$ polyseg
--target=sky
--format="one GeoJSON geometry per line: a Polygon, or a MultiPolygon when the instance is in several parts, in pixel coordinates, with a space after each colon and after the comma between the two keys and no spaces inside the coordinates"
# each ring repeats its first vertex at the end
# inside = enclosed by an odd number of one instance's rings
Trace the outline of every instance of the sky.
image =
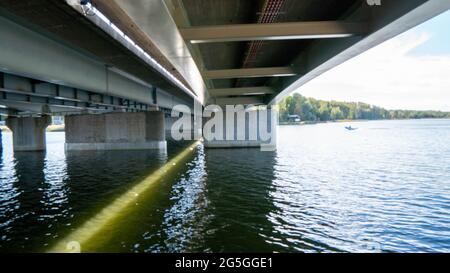
{"type": "Polygon", "coordinates": [[[334,100],[352,102],[363,102],[383,107],[388,109],[433,110],[450,111],[450,11],[448,11],[354,58],[334,68],[299,88],[296,92],[308,97],[325,100],[334,100]]]}

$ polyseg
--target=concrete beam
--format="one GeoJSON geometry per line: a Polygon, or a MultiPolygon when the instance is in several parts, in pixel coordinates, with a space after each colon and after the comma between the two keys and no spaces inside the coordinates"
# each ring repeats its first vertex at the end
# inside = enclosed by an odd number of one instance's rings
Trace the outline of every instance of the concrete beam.
{"type": "Polygon", "coordinates": [[[261,86],[257,87],[250,87],[228,88],[224,88],[210,89],[209,91],[212,97],[221,97],[234,96],[251,95],[255,95],[274,94],[275,92],[276,91],[272,88],[267,86],[261,86]]]}
{"type": "Polygon", "coordinates": [[[204,76],[208,79],[222,79],[245,78],[268,77],[282,77],[293,76],[297,75],[291,67],[266,67],[262,68],[247,68],[235,69],[213,70],[203,71],[204,76]]]}
{"type": "Polygon", "coordinates": [[[259,24],[220,25],[216,26],[210,26],[194,27],[179,29],[184,39],[193,43],[223,42],[238,41],[267,40],[309,39],[340,38],[367,33],[367,26],[363,23],[359,23],[340,21],[319,21],[317,22],[299,22],[281,23],[259,24]]]}

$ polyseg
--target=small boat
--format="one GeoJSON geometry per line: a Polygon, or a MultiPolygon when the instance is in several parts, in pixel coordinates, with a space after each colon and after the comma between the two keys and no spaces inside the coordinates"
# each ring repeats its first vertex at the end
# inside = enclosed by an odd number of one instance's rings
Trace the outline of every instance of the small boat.
{"type": "Polygon", "coordinates": [[[354,128],[351,126],[346,126],[345,129],[350,130],[351,131],[356,130],[359,128],[354,128]]]}

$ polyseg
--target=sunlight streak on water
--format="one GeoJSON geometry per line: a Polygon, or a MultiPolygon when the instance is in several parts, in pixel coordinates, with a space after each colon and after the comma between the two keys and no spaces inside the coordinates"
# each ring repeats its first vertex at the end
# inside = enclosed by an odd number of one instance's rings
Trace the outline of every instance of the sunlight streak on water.
{"type": "Polygon", "coordinates": [[[204,147],[200,146],[197,153],[196,158],[189,163],[187,171],[172,188],[171,199],[174,203],[171,207],[165,210],[160,236],[165,238],[163,245],[159,244],[153,245],[145,251],[150,252],[185,252],[192,248],[192,244],[199,244],[204,232],[207,232],[206,227],[213,216],[205,213],[205,209],[210,205],[206,195],[207,191],[206,181],[207,177],[204,147]]]}
{"type": "Polygon", "coordinates": [[[195,148],[199,145],[199,142],[195,142],[169,161],[163,166],[154,172],[104,208],[96,215],[81,226],[68,236],[51,248],[48,252],[71,252],[73,244],[81,246],[81,249],[77,249],[74,251],[83,251],[84,245],[95,245],[96,240],[93,238],[107,226],[114,225],[114,221],[125,214],[127,208],[135,204],[141,194],[143,194],[152,187],[165,175],[169,172],[186,157],[193,152],[195,148]]]}

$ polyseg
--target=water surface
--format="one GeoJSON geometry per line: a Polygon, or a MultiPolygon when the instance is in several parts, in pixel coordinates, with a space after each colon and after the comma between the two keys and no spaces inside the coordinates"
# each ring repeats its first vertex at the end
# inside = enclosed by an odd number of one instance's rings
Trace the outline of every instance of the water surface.
{"type": "MultiPolygon", "coordinates": [[[[257,149],[219,149],[205,150],[201,145],[175,166],[153,187],[140,197],[100,234],[96,235],[82,251],[123,252],[313,252],[379,251],[390,252],[450,252],[450,120],[421,120],[416,121],[386,121],[322,124],[306,126],[281,126],[279,132],[279,146],[276,152],[262,152],[257,149]],[[353,132],[343,129],[349,124],[359,129],[353,132]]],[[[11,134],[3,133],[3,150],[0,162],[0,252],[37,252],[46,251],[94,217],[106,207],[184,150],[187,144],[170,143],[167,153],[149,151],[64,152],[64,133],[47,133],[47,151],[40,153],[12,153],[11,134]]]]}

